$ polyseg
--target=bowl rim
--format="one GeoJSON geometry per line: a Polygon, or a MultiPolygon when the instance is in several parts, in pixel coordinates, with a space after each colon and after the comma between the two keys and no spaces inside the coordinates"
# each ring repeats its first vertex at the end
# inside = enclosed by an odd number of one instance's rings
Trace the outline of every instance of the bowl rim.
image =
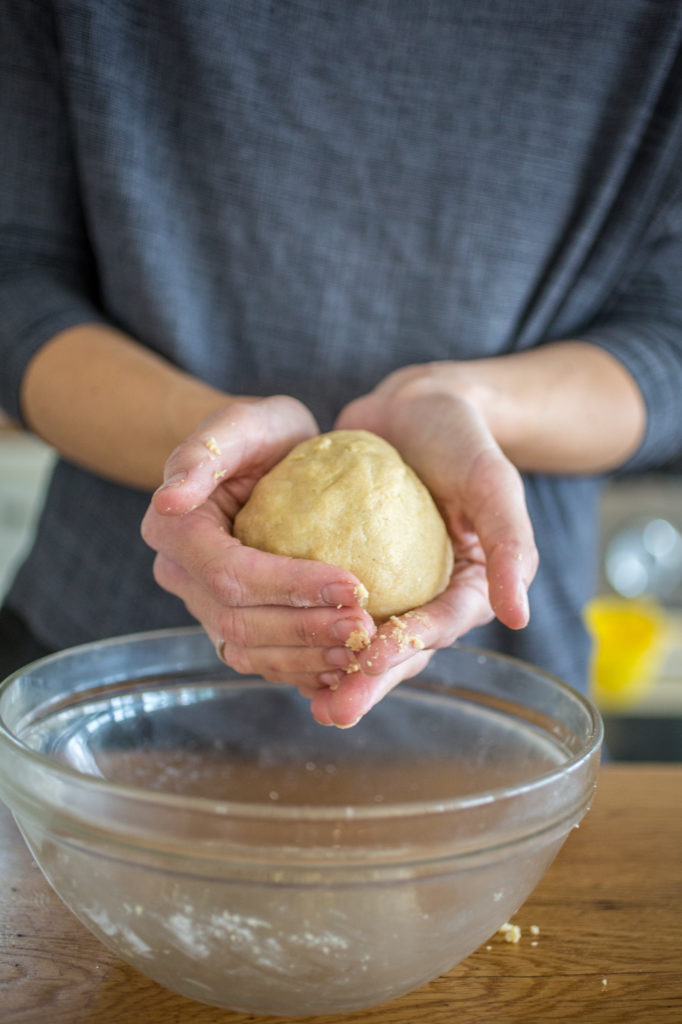
{"type": "MultiPolygon", "coordinates": [[[[457,642],[444,650],[452,650],[478,657],[482,656],[530,671],[568,694],[581,705],[590,722],[590,731],[580,750],[561,764],[522,782],[499,786],[456,797],[408,801],[390,801],[380,804],[292,804],[280,805],[178,794],[148,789],[129,783],[114,782],[76,769],[29,747],[6,726],[4,719],[0,715],[0,754],[4,745],[34,768],[49,772],[50,776],[125,800],[185,812],[206,813],[211,811],[222,818],[261,819],[265,817],[273,821],[326,822],[342,819],[359,822],[390,818],[406,818],[468,810],[497,801],[508,800],[553,784],[577,772],[597,754],[603,741],[604,728],[599,710],[588,697],[553,674],[519,658],[492,650],[457,642]]],[[[0,682],[0,700],[13,684],[30,670],[92,650],[163,638],[202,635],[211,643],[201,626],[167,628],[124,634],[69,647],[27,663],[0,682]]],[[[258,681],[274,688],[283,684],[271,683],[254,674],[244,674],[229,678],[258,681]]],[[[414,687],[427,671],[428,667],[417,675],[400,683],[396,689],[414,687]]],[[[0,764],[0,798],[4,799],[2,791],[3,772],[0,764]]],[[[216,658],[216,668],[227,667],[216,658]]],[[[141,676],[131,682],[145,680],[141,676]]]]}

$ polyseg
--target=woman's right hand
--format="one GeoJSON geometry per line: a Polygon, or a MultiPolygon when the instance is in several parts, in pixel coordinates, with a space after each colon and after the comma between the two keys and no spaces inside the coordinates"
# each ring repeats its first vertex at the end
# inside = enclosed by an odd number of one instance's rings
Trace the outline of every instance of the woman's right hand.
{"type": "Polygon", "coordinates": [[[227,400],[225,407],[207,418],[196,431],[174,450],[165,464],[164,482],[154,494],[142,524],[142,537],[156,552],[154,575],[161,587],[182,599],[189,612],[202,624],[223,660],[240,673],[254,673],[268,680],[296,685],[309,697],[318,689],[335,682],[355,657],[345,644],[355,630],[364,630],[370,638],[376,630],[371,616],[359,606],[359,581],[351,572],[319,562],[268,554],[242,545],[231,533],[234,518],[249,496],[256,482],[296,444],[317,433],[317,424],[306,406],[286,395],[267,398],[227,400]]]}

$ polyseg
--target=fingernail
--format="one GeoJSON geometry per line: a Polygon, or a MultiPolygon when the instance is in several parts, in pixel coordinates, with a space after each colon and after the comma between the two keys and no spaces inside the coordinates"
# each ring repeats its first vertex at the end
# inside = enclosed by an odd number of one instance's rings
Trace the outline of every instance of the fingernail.
{"type": "Polygon", "coordinates": [[[321,590],[321,598],[326,604],[338,607],[357,605],[358,602],[354,587],[348,584],[330,584],[324,586],[321,590]]]}
{"type": "Polygon", "coordinates": [[[186,472],[179,472],[166,479],[157,489],[157,493],[164,490],[182,485],[186,481],[187,477],[186,472]]]}
{"type": "Polygon", "coordinates": [[[344,730],[354,728],[360,721],[364,716],[360,715],[352,722],[345,724],[341,724],[334,722],[333,724],[336,728],[344,730]]]}
{"type": "Polygon", "coordinates": [[[342,619],[333,623],[330,628],[330,632],[333,637],[354,650],[359,650],[369,645],[370,639],[366,628],[363,622],[352,619],[342,619]]]}
{"type": "Polygon", "coordinates": [[[343,668],[347,667],[351,662],[355,660],[355,655],[348,649],[344,647],[333,647],[327,649],[325,657],[328,664],[334,667],[343,668]]]}
{"type": "Polygon", "coordinates": [[[346,677],[345,673],[341,672],[334,672],[330,671],[328,672],[324,672],[319,675],[319,681],[326,687],[333,690],[336,690],[340,684],[346,677]]]}

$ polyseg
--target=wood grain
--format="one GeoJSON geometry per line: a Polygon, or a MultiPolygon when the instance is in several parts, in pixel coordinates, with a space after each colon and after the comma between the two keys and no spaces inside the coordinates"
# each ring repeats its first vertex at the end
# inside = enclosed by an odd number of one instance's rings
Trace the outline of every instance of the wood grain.
{"type": "MultiPolygon", "coordinates": [[[[595,804],[578,831],[573,832],[550,870],[514,920],[523,929],[520,944],[511,946],[497,936],[450,972],[417,991],[379,1007],[350,1014],[303,1018],[307,1024],[530,1024],[552,1022],[596,1024],[681,1024],[682,1012],[682,766],[630,766],[619,764],[602,769],[595,804]],[[531,923],[540,927],[540,935],[530,935],[531,923]]],[[[142,976],[101,945],[63,906],[40,874],[6,809],[0,805],[0,1023],[5,1024],[240,1024],[297,1024],[294,1018],[257,1016],[218,1010],[177,996],[142,976]]]]}

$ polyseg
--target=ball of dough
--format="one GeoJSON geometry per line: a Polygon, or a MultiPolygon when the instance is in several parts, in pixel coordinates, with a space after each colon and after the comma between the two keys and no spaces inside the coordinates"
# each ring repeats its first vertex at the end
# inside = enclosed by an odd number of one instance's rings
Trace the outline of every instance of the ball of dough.
{"type": "Polygon", "coordinates": [[[235,519],[234,534],[242,543],[268,552],[326,562],[350,570],[368,591],[367,609],[377,623],[426,603],[447,587],[453,564],[452,546],[440,514],[427,488],[389,443],[368,431],[338,430],[302,442],[256,484],[249,499],[235,519]]]}

